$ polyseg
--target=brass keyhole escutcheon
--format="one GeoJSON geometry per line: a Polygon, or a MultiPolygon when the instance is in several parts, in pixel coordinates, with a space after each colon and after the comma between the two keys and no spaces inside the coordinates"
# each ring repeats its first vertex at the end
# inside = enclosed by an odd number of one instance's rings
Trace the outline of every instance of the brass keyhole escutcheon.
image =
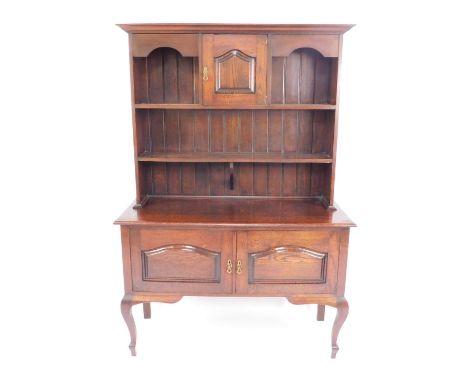
{"type": "Polygon", "coordinates": [[[233,265],[231,260],[229,259],[227,262],[226,272],[229,274],[233,273],[232,272],[232,269],[233,265]]]}
{"type": "Polygon", "coordinates": [[[208,67],[206,66],[204,66],[203,71],[203,80],[206,81],[208,80],[208,67]]]}
{"type": "Polygon", "coordinates": [[[238,260],[237,263],[236,273],[239,274],[243,273],[242,272],[242,264],[241,260],[238,260]]]}

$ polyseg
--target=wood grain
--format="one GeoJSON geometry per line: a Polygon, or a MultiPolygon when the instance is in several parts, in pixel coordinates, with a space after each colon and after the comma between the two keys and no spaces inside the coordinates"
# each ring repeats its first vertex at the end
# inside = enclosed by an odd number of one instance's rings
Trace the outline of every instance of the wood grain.
{"type": "Polygon", "coordinates": [[[194,227],[198,226],[202,227],[235,228],[251,229],[257,227],[275,227],[280,230],[300,227],[313,228],[324,228],[351,227],[356,226],[341,209],[324,209],[319,201],[308,199],[282,199],[248,198],[242,199],[238,198],[176,197],[150,198],[144,209],[134,209],[130,206],[114,223],[125,226],[163,226],[167,227],[176,226],[194,227]]]}

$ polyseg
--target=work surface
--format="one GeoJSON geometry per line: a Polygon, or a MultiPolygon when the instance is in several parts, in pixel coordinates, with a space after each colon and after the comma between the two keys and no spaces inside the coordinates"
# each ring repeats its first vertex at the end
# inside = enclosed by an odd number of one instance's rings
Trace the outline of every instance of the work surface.
{"type": "Polygon", "coordinates": [[[332,209],[327,209],[317,200],[309,199],[287,200],[244,199],[238,198],[176,198],[165,197],[161,198],[151,198],[143,209],[133,209],[133,204],[116,220],[114,224],[125,225],[183,225],[225,227],[243,227],[288,226],[292,228],[303,227],[350,227],[355,225],[340,208],[332,209]]]}

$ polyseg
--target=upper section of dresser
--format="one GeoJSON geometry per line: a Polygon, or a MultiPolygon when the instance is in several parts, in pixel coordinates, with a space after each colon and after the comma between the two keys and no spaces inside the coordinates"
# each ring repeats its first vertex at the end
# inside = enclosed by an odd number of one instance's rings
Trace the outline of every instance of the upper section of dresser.
{"type": "Polygon", "coordinates": [[[342,36],[353,25],[259,25],[237,24],[121,24],[120,27],[129,33],[137,193],[137,205],[142,206],[149,198],[157,196],[209,197],[304,198],[320,199],[325,206],[332,205],[336,156],[337,118],[342,36]]]}

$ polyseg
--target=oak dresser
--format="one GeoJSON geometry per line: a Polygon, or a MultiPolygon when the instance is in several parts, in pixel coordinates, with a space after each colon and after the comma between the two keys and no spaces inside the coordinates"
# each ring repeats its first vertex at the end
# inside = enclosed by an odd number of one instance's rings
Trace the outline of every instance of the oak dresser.
{"type": "Polygon", "coordinates": [[[348,313],[348,304],[344,296],[349,233],[354,224],[334,202],[340,66],[343,34],[353,25],[245,25],[223,24],[126,24],[121,26],[129,35],[135,171],[136,177],[136,201],[115,221],[121,228],[125,293],[121,305],[122,314],[131,335],[130,351],[135,356],[136,329],[131,306],[142,303],[145,319],[151,316],[150,302],[175,303],[185,296],[284,296],[293,304],[318,304],[317,319],[324,320],[325,304],[337,309],[331,337],[332,359],[338,351],[337,337],[348,313]]]}

